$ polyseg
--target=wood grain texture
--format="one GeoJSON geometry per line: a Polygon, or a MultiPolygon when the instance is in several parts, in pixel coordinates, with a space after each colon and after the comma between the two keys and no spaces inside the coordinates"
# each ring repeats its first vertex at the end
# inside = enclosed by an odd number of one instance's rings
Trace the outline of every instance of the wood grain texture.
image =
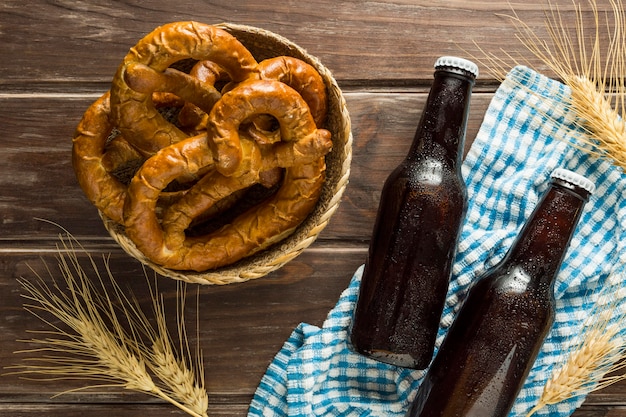
{"type": "MultiPolygon", "coordinates": [[[[548,1],[509,2],[501,0],[431,0],[331,1],[215,0],[143,1],[4,0],[0,5],[0,233],[0,367],[19,363],[27,331],[43,329],[42,324],[23,309],[18,279],[46,273],[45,264],[54,268],[59,228],[41,219],[58,223],[72,233],[96,259],[110,255],[110,267],[116,278],[135,292],[142,303],[149,303],[144,274],[140,264],[126,256],[112,241],[75,180],[70,159],[72,133],[88,105],[109,88],[112,75],[129,48],[156,26],[176,20],[195,20],[211,24],[224,21],[257,26],[279,33],[316,55],[333,72],[345,94],[352,121],[354,144],[351,180],[340,207],[318,240],[301,256],[270,276],[240,285],[199,288],[199,344],[203,348],[211,416],[244,416],[254,391],[267,366],[295,326],[302,322],[320,325],[365,257],[383,180],[405,154],[411,142],[432,77],[432,65],[436,57],[445,54],[480,54],[475,43],[489,52],[522,53],[531,65],[549,75],[547,69],[527,54],[517,39],[509,16],[512,7],[538,34],[545,33],[544,19],[548,1]]],[[[155,417],[184,414],[151,397],[111,388],[75,392],[52,399],[57,392],[80,387],[80,382],[42,382],[23,380],[11,374],[0,376],[0,417],[42,415],[54,417],[151,415],[155,417]]],[[[590,395],[575,417],[626,417],[626,382],[590,395]]],[[[483,66],[472,102],[466,149],[470,146],[498,83],[483,66]]],[[[176,284],[163,278],[158,283],[171,310],[175,301],[176,284]]],[[[565,22],[573,22],[573,3],[569,0],[551,0],[560,10],[565,22]]],[[[609,0],[598,0],[599,12],[610,10],[609,0]]],[[[592,16],[583,2],[584,20],[590,24],[592,16]]],[[[195,302],[188,305],[188,317],[195,318],[195,302]]]]}
{"type": "MultiPolygon", "coordinates": [[[[329,2],[321,0],[302,2],[290,1],[270,2],[258,0],[206,1],[183,0],[175,2],[104,1],[98,2],[60,0],[47,2],[37,1],[5,0],[0,8],[0,20],[2,24],[2,41],[0,55],[12,58],[3,62],[3,82],[12,84],[26,82],[109,81],[121,58],[136,41],[159,25],[172,21],[195,20],[211,24],[225,21],[256,26],[281,34],[317,56],[343,81],[364,84],[404,84],[428,78],[435,58],[440,55],[457,54],[465,50],[477,54],[476,43],[489,52],[498,53],[502,48],[514,55],[525,50],[515,39],[511,19],[512,9],[508,2],[495,0],[436,0],[432,1],[390,0],[372,2],[352,1],[329,2]]],[[[540,37],[546,34],[543,25],[546,2],[538,1],[511,3],[521,19],[537,30],[540,37]]],[[[574,22],[573,3],[561,0],[552,3],[559,5],[564,21],[574,22]]],[[[599,11],[610,10],[609,1],[600,0],[599,11]]],[[[590,23],[593,15],[586,13],[585,17],[590,23]]]]}

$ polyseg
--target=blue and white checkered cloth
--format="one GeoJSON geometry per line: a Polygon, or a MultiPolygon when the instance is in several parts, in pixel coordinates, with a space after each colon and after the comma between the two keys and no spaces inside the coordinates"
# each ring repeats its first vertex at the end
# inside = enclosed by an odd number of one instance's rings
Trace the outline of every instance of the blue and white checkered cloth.
{"type": "MultiPolygon", "coordinates": [[[[555,284],[557,303],[556,321],[514,406],[510,416],[524,416],[536,403],[555,363],[562,363],[568,347],[580,331],[594,304],[595,297],[604,286],[622,284],[608,281],[623,274],[626,261],[626,174],[606,160],[592,157],[569,142],[576,128],[574,115],[565,108],[562,101],[570,92],[566,86],[524,67],[516,67],[508,75],[497,91],[487,111],[479,132],[464,162],[463,173],[468,189],[469,205],[453,270],[453,275],[437,341],[438,347],[470,283],[502,258],[548,186],[550,174],[555,168],[563,167],[585,175],[596,184],[596,192],[586,206],[555,284]]],[[[370,360],[350,350],[348,333],[362,272],[362,266],[356,272],[349,286],[343,293],[321,328],[305,324],[296,328],[270,365],[258,388],[249,410],[249,416],[350,416],[403,417],[423,376],[423,371],[408,370],[370,360]]],[[[536,415],[569,416],[584,401],[582,396],[544,409],[536,415]]]]}

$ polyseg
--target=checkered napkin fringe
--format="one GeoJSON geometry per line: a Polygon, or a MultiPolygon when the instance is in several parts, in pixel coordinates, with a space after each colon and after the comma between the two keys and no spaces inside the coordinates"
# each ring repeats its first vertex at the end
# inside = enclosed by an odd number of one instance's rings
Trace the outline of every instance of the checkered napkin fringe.
{"type": "MultiPolygon", "coordinates": [[[[464,162],[463,174],[468,186],[469,204],[467,217],[463,228],[437,344],[439,346],[470,283],[502,258],[547,187],[551,172],[558,167],[570,169],[588,177],[596,184],[597,190],[586,207],[555,285],[557,304],[556,321],[514,406],[510,416],[524,416],[536,403],[554,365],[564,362],[568,347],[579,333],[601,289],[611,284],[619,286],[621,281],[607,282],[614,277],[623,276],[626,259],[626,175],[607,161],[591,157],[569,142],[574,128],[574,115],[563,106],[562,97],[569,95],[568,87],[524,67],[516,67],[508,75],[496,93],[487,111],[479,132],[464,162]]],[[[423,371],[414,371],[383,364],[366,358],[349,350],[348,333],[363,267],[360,267],[321,328],[305,324],[297,327],[270,365],[258,388],[249,410],[249,416],[404,416],[423,375],[423,371]]],[[[577,397],[557,405],[545,408],[536,415],[569,416],[583,401],[584,397],[577,397]]]]}

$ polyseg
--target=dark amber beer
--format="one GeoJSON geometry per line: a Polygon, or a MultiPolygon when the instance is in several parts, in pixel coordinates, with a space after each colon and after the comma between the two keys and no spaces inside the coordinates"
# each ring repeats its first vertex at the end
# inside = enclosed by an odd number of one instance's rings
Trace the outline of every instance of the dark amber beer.
{"type": "Polygon", "coordinates": [[[460,230],[467,208],[466,189],[460,170],[471,93],[478,71],[476,64],[464,59],[453,57],[441,57],[436,61],[434,80],[408,156],[388,177],[383,187],[380,203],[363,275],[351,332],[351,343],[356,351],[381,361],[399,366],[422,369],[430,363],[450,278],[450,274],[460,230]]]}
{"type": "Polygon", "coordinates": [[[584,206],[594,188],[590,181],[570,171],[558,169],[552,175],[552,183],[502,261],[488,271],[472,285],[432,364],[419,388],[411,409],[407,415],[411,417],[507,417],[519,392],[554,321],[555,303],[553,292],[555,279],[584,206]]]}

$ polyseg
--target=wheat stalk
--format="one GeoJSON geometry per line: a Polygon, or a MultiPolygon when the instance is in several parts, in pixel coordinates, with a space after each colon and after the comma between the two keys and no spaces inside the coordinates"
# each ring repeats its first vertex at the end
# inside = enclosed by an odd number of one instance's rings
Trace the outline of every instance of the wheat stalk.
{"type": "MultiPolygon", "coordinates": [[[[608,158],[617,166],[626,172],[626,124],[621,117],[626,105],[626,86],[623,78],[626,73],[626,14],[620,0],[610,0],[612,12],[607,14],[603,25],[595,0],[588,0],[594,24],[590,29],[585,27],[584,11],[580,5],[573,4],[576,16],[574,26],[570,27],[558,8],[550,3],[546,15],[546,26],[549,42],[542,38],[514,12],[509,17],[518,30],[517,37],[524,46],[570,88],[571,94],[561,97],[565,107],[573,111],[577,118],[577,126],[581,131],[571,131],[571,138],[580,140],[579,148],[595,156],[608,158]],[[608,40],[608,48],[603,46],[603,39],[608,40]]],[[[497,79],[503,79],[511,62],[516,65],[532,66],[529,60],[523,56],[517,57],[501,50],[499,55],[486,52],[476,45],[486,58],[480,59],[497,79]]]]}
{"type": "Polygon", "coordinates": [[[546,406],[556,404],[578,396],[585,396],[591,392],[604,388],[616,382],[626,379],[626,373],[609,375],[626,367],[626,363],[621,362],[626,358],[626,340],[623,334],[623,321],[625,317],[622,294],[618,295],[620,288],[618,284],[610,285],[603,289],[588,322],[584,325],[578,341],[569,352],[562,364],[554,368],[550,378],[545,384],[541,395],[536,405],[527,413],[526,417],[531,416],[546,406]]]}
{"type": "MultiPolygon", "coordinates": [[[[207,417],[208,400],[204,385],[202,364],[196,364],[190,370],[191,355],[185,355],[181,360],[175,353],[166,325],[164,306],[156,288],[150,287],[157,326],[155,330],[135,298],[126,296],[111,274],[108,259],[104,259],[107,281],[113,289],[112,293],[107,292],[105,280],[93,258],[68,234],[66,238],[61,237],[61,246],[57,246],[59,265],[63,286],[55,280],[55,274],[46,266],[50,284],[37,272],[31,268],[37,280],[20,279],[26,301],[24,308],[49,326],[51,330],[35,332],[47,336],[23,341],[38,347],[17,352],[37,355],[23,360],[24,364],[11,367],[16,374],[50,380],[69,379],[93,380],[99,383],[58,394],[95,387],[114,386],[146,393],[162,399],[195,417],[207,417]],[[90,278],[77,257],[81,251],[86,254],[94,274],[90,278]],[[151,346],[147,347],[144,342],[147,337],[151,346]]],[[[186,338],[182,309],[177,316],[180,340],[186,338]]]]}
{"type": "MultiPolygon", "coordinates": [[[[157,319],[157,332],[153,334],[151,349],[143,353],[150,359],[149,364],[152,370],[161,380],[165,382],[172,396],[178,399],[197,414],[201,415],[205,413],[208,406],[208,397],[204,385],[204,372],[201,361],[197,361],[195,366],[192,362],[192,355],[188,343],[188,339],[184,322],[181,318],[183,314],[185,297],[183,292],[183,296],[178,298],[181,303],[178,307],[179,317],[178,315],[179,356],[176,355],[166,324],[163,302],[159,303],[160,296],[154,291],[152,295],[153,303],[153,310],[157,319]]],[[[201,359],[201,354],[198,350],[194,355],[201,359]]],[[[184,284],[177,283],[180,292],[184,284]]]]}
{"type": "Polygon", "coordinates": [[[174,354],[170,346],[163,341],[156,341],[152,347],[151,362],[153,371],[162,381],[166,381],[173,397],[181,399],[185,405],[199,415],[204,415],[208,406],[208,397],[206,391],[196,381],[195,373],[189,368],[187,363],[178,359],[174,354]]]}

